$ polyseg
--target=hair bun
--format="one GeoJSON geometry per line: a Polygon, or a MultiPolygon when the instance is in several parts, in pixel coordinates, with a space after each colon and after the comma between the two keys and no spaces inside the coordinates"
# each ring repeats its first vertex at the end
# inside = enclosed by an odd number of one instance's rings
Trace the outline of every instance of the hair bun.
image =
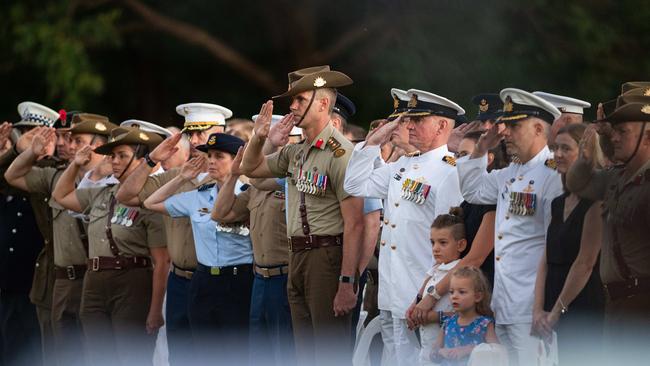
{"type": "Polygon", "coordinates": [[[464,218],[464,213],[462,208],[460,207],[451,207],[449,211],[449,214],[460,218],[464,218]]]}

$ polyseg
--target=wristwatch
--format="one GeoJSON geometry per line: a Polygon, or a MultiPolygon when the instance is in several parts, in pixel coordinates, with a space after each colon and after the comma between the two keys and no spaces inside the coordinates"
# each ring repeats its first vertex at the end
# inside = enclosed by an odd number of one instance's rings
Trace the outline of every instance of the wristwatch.
{"type": "Polygon", "coordinates": [[[153,161],[150,157],[148,153],[144,156],[145,162],[146,162],[148,166],[152,167],[152,168],[156,166],[157,163],[153,161]]]}
{"type": "Polygon", "coordinates": [[[435,287],[435,285],[431,285],[433,286],[429,286],[426,290],[427,294],[433,297],[436,301],[440,300],[441,296],[442,295],[439,295],[435,287]]]}
{"type": "Polygon", "coordinates": [[[355,277],[351,276],[347,276],[341,275],[339,277],[339,282],[346,283],[355,284],[356,282],[356,281],[355,277]]]}

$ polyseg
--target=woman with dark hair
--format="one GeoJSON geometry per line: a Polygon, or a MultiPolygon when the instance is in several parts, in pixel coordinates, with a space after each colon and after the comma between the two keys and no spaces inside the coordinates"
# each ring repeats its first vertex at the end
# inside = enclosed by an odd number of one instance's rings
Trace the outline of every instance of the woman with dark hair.
{"type": "Polygon", "coordinates": [[[213,221],[210,215],[220,189],[232,189],[243,205],[250,197],[248,186],[240,183],[227,186],[233,164],[240,150],[236,165],[240,160],[244,141],[235,136],[220,133],[210,134],[206,143],[195,148],[205,153],[194,157],[183,165],[180,174],[156,191],[144,201],[144,205],[150,210],[174,217],[189,217],[192,226],[198,263],[190,282],[188,314],[193,340],[198,356],[192,361],[196,364],[222,364],[240,364],[248,361],[248,337],[249,317],[253,279],[253,252],[247,222],[250,215],[246,212],[233,216],[230,224],[213,221]],[[206,163],[210,182],[188,192],[173,194],[187,181],[198,177],[198,181],[205,181],[206,175],[203,171],[206,163]]]}
{"type": "Polygon", "coordinates": [[[158,329],[164,324],[162,309],[169,263],[161,217],[153,212],[137,207],[126,206],[117,202],[115,195],[120,185],[139,164],[145,154],[163,140],[160,136],[133,128],[117,128],[112,131],[109,142],[96,148],[95,153],[111,156],[112,171],[120,184],[97,188],[75,189],[75,179],[80,168],[90,160],[91,146],[85,146],[78,151],[73,161],[60,178],[52,195],[65,209],[88,214],[89,220],[87,229],[89,241],[88,271],[84,279],[80,315],[85,337],[89,365],[144,365],[151,364],[158,329]]]}
{"type": "MultiPolygon", "coordinates": [[[[601,246],[601,205],[597,202],[579,198],[575,193],[567,191],[565,185],[565,193],[552,200],[552,216],[547,232],[547,248],[541,260],[536,282],[532,332],[548,340],[553,330],[557,331],[560,362],[568,364],[578,364],[584,362],[584,354],[592,354],[593,347],[598,347],[602,329],[604,309],[604,295],[598,269],[598,257],[601,246]]],[[[571,124],[559,130],[556,138],[555,163],[564,183],[567,172],[578,157],[580,140],[586,129],[585,124],[571,124]]],[[[596,143],[594,150],[587,153],[602,163],[602,155],[596,143]]]]}

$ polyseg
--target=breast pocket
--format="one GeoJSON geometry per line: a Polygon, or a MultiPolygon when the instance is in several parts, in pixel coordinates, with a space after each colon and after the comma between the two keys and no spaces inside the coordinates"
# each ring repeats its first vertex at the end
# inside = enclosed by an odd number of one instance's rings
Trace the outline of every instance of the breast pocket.
{"type": "Polygon", "coordinates": [[[100,220],[105,219],[103,220],[108,220],[107,215],[108,217],[109,211],[107,208],[99,207],[101,206],[97,206],[92,208],[88,216],[89,220],[89,224],[91,224],[100,220]]]}

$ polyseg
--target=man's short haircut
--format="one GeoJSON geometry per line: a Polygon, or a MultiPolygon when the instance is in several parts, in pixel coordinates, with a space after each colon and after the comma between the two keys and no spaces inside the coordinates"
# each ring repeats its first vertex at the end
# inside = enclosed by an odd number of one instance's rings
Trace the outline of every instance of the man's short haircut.
{"type": "Polygon", "coordinates": [[[330,102],[328,110],[328,114],[332,115],[331,114],[333,111],[334,107],[336,103],[337,93],[336,89],[332,88],[320,88],[322,89],[317,89],[316,97],[323,98],[323,97],[327,97],[330,102]]]}

